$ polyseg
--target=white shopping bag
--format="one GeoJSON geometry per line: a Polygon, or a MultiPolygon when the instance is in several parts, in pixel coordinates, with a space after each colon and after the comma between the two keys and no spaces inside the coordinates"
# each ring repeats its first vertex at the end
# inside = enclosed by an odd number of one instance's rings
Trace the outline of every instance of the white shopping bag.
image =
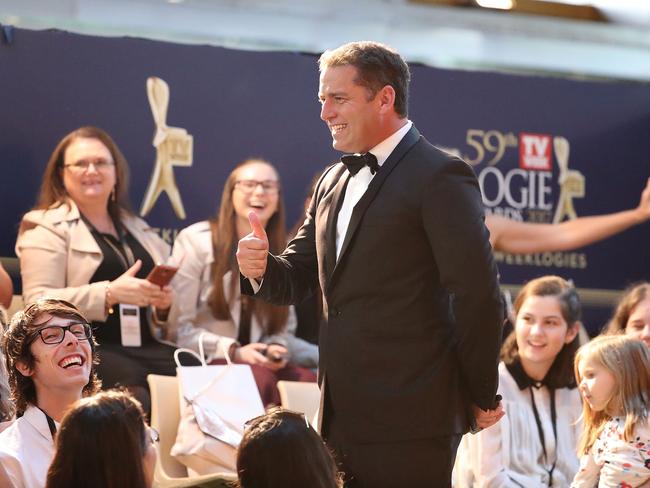
{"type": "Polygon", "coordinates": [[[227,365],[206,365],[203,352],[202,341],[199,339],[200,355],[188,349],[177,349],[174,356],[177,364],[177,374],[179,382],[180,404],[180,420],[176,441],[170,453],[187,467],[191,474],[206,474],[218,472],[236,472],[236,452],[243,434],[244,424],[247,420],[264,414],[264,408],[250,366],[246,365],[233,364],[225,350],[227,365]],[[178,355],[183,352],[190,354],[201,361],[202,366],[180,366],[178,355]]]}

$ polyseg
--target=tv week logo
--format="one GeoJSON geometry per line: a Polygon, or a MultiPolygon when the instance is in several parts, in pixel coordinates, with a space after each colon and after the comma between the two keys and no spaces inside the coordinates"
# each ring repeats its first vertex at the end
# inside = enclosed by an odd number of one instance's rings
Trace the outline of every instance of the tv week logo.
{"type": "Polygon", "coordinates": [[[519,164],[520,168],[529,170],[546,171],[552,170],[551,147],[551,136],[543,134],[521,133],[519,139],[519,144],[520,160],[519,164]]]}

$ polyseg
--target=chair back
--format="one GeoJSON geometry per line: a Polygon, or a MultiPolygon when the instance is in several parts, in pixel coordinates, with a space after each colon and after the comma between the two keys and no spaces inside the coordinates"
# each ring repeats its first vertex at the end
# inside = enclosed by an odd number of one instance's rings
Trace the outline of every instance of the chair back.
{"type": "Polygon", "coordinates": [[[318,409],[320,402],[320,391],[317,383],[311,382],[279,381],[277,385],[280,395],[282,407],[292,410],[304,413],[308,420],[312,421],[318,409]]]}
{"type": "Polygon", "coordinates": [[[151,426],[159,432],[160,439],[158,463],[163,473],[168,477],[180,478],[189,476],[186,467],[169,454],[175,442],[180,416],[178,382],[176,377],[149,374],[147,380],[150,388],[151,400],[151,426]]]}

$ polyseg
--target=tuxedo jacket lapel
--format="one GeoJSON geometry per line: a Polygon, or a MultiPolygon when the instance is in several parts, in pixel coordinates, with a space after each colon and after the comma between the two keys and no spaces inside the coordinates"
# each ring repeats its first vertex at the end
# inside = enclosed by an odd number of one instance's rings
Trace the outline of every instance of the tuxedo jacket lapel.
{"type": "MultiPolygon", "coordinates": [[[[403,138],[382,166],[370,183],[366,191],[354,208],[352,213],[350,222],[337,260],[332,272],[327,274],[330,278],[329,283],[331,284],[340,262],[341,263],[351,241],[368,207],[375,197],[388,176],[414,144],[420,139],[420,135],[414,125],[403,138]]],[[[339,208],[344,198],[340,198],[339,208]]],[[[333,215],[338,215],[338,207],[333,215]]],[[[334,228],[336,225],[336,219],[334,219],[334,228]]],[[[334,255],[335,253],[335,238],[334,240],[334,255]]],[[[329,251],[332,246],[328,246],[328,253],[329,251]]]]}
{"type": "Polygon", "coordinates": [[[336,263],[336,233],[337,217],[343,201],[345,192],[350,176],[349,172],[343,167],[333,191],[331,194],[331,199],[328,205],[329,209],[326,222],[326,247],[324,269],[325,267],[328,283],[336,263]]]}

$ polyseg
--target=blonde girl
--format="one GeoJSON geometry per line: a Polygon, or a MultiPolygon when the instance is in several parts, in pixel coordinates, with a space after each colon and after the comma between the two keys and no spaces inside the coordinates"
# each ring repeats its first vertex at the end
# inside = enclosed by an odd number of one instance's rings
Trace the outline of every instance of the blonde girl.
{"type": "Polygon", "coordinates": [[[650,427],[648,419],[650,404],[650,349],[637,339],[624,336],[601,336],[580,348],[575,359],[575,374],[583,400],[583,432],[578,445],[578,454],[582,456],[580,469],[573,482],[572,488],[585,487],[610,487],[633,488],[641,486],[650,480],[650,427]]]}

